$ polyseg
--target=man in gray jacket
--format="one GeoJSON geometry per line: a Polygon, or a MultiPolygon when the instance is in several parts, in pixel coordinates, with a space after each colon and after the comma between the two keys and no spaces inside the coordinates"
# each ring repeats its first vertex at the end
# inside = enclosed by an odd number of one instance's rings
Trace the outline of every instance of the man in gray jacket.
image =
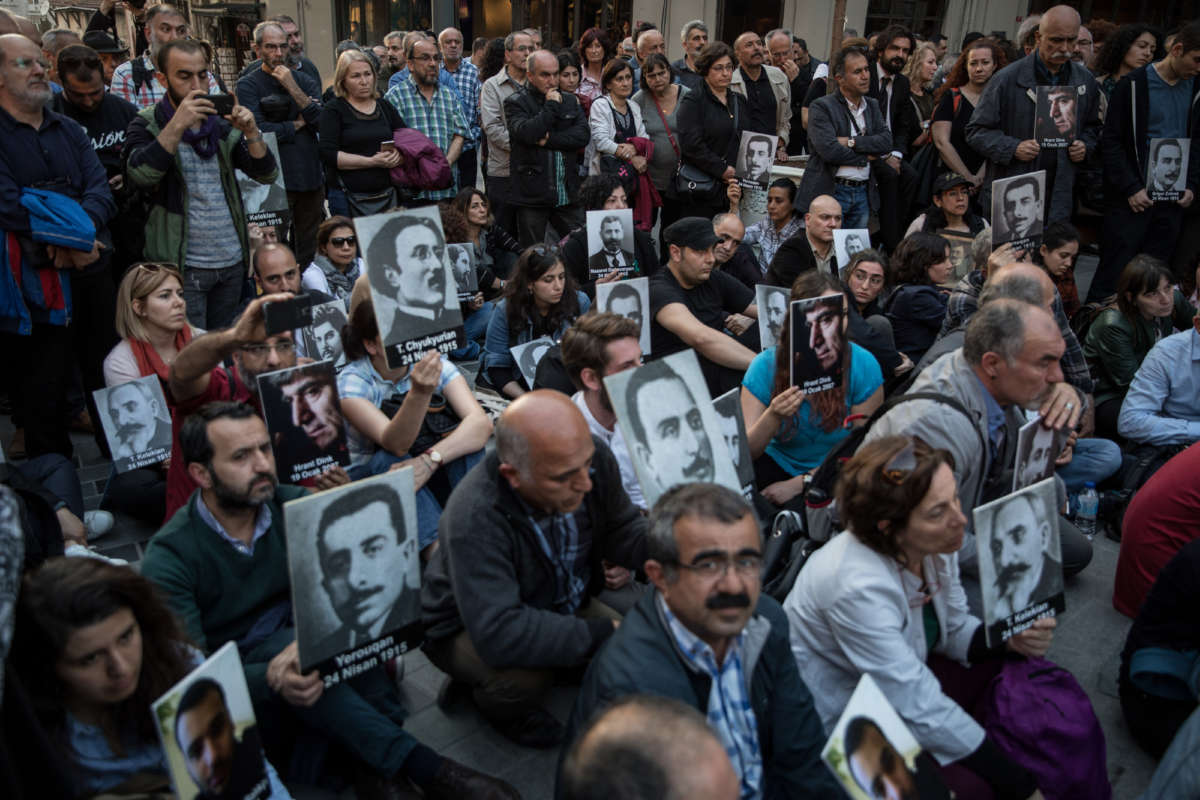
{"type": "Polygon", "coordinates": [[[1069,6],[1059,5],[1050,9],[1041,17],[1034,51],[995,74],[988,83],[967,125],[966,134],[969,145],[988,160],[988,172],[981,197],[983,209],[991,209],[991,181],[1045,169],[1046,173],[1045,223],[1069,218],[1073,209],[1073,193],[1076,168],[1098,148],[1101,128],[1099,86],[1087,68],[1071,60],[1081,23],[1079,13],[1069,6]],[[1071,86],[1077,93],[1077,116],[1079,123],[1077,138],[1064,148],[1040,148],[1034,135],[1038,86],[1071,86]]]}

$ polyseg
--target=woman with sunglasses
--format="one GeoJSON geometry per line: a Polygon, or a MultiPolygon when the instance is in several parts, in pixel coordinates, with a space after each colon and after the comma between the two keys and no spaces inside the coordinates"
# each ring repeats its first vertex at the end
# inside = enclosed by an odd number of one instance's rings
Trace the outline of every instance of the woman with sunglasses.
{"type": "Polygon", "coordinates": [[[865,444],[843,467],[836,487],[836,504],[847,529],[835,535],[808,560],[783,605],[789,621],[793,654],[827,730],[833,727],[862,676],[869,673],[925,751],[938,761],[943,782],[960,797],[1012,799],[1040,798],[1033,774],[1006,756],[971,714],[1008,656],[1043,657],[1049,648],[1056,620],[1046,617],[994,649],[986,645],[983,623],[970,613],[959,575],[958,552],[964,540],[967,519],[960,508],[952,454],[906,436],[886,436],[865,444]]]}
{"type": "Polygon", "coordinates": [[[357,240],[352,221],[348,217],[336,215],[324,221],[319,227],[317,233],[317,252],[312,263],[303,272],[301,281],[304,288],[342,299],[348,311],[354,283],[362,273],[363,261],[358,255],[357,240]]]}

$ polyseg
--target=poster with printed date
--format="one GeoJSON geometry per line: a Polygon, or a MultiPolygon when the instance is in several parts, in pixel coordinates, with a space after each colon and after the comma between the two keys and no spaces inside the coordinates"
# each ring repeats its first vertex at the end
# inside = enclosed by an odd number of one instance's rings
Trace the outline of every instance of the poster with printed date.
{"type": "Polygon", "coordinates": [[[714,408],[717,412],[723,435],[744,493],[748,498],[754,490],[754,469],[753,462],[749,449],[747,436],[741,404],[741,387],[736,387],[713,400],[714,408]]]}
{"type": "MultiPolygon", "coordinates": [[[[274,227],[279,241],[285,240],[290,217],[286,188],[284,181],[284,171],[281,166],[273,183],[262,184],[240,170],[235,170],[235,175],[241,194],[246,215],[247,222],[257,224],[261,228],[274,227]]],[[[267,147],[275,159],[276,165],[281,164],[276,135],[272,132],[263,132],[262,136],[267,147]]]]}
{"type": "Polygon", "coordinates": [[[628,448],[647,506],[651,507],[663,493],[678,483],[715,482],[741,493],[741,483],[724,439],[723,430],[694,350],[688,349],[603,378],[609,397],[628,448]]]}
{"type": "Polygon", "coordinates": [[[785,288],[760,284],[755,287],[756,293],[756,306],[759,312],[760,351],[782,344],[784,340],[784,326],[786,322],[790,292],[785,288]]]}
{"type": "Polygon", "coordinates": [[[845,334],[846,325],[845,296],[839,293],[801,300],[792,301],[790,305],[790,385],[799,387],[807,395],[830,390],[842,385],[844,368],[849,350],[849,341],[845,334]]]}
{"type": "Polygon", "coordinates": [[[1013,478],[1013,492],[1051,477],[1055,470],[1055,462],[1065,446],[1071,431],[1065,427],[1057,431],[1042,426],[1039,419],[1034,419],[1021,427],[1018,432],[1017,453],[1013,478]]]}
{"type": "Polygon", "coordinates": [[[93,392],[102,427],[111,452],[116,471],[122,473],[160,463],[170,456],[172,445],[172,422],[160,380],[154,374],[93,392]]]}
{"type": "Polygon", "coordinates": [[[302,329],[306,352],[311,359],[332,361],[336,371],[341,371],[346,363],[341,332],[347,321],[346,305],[340,299],[312,306],[312,324],[302,329]]]}
{"type": "Polygon", "coordinates": [[[649,285],[647,277],[641,277],[620,281],[596,284],[596,305],[600,310],[628,318],[637,323],[639,327],[639,343],[643,356],[648,356],[650,351],[649,285]]]}
{"type": "Polygon", "coordinates": [[[446,256],[451,266],[458,292],[458,298],[460,302],[468,301],[479,291],[478,280],[474,262],[474,246],[468,243],[451,243],[446,246],[446,256]]]}
{"type": "Polygon", "coordinates": [[[263,800],[272,794],[255,716],[236,643],[227,643],[150,706],[175,795],[180,800],[200,800],[204,798],[236,798],[240,800],[263,800]]]}
{"type": "Polygon", "coordinates": [[[437,206],[427,206],[356,218],[354,224],[364,258],[371,296],[388,366],[395,369],[418,361],[430,350],[448,353],[464,345],[466,340],[458,296],[458,286],[446,253],[446,244],[437,206]]]}
{"type": "Polygon", "coordinates": [[[1150,140],[1149,154],[1150,158],[1147,168],[1146,190],[1152,202],[1176,202],[1181,199],[1186,188],[1190,151],[1190,138],[1158,138],[1150,140]]]}
{"type": "Polygon", "coordinates": [[[1057,488],[1052,477],[978,507],[972,512],[977,543],[984,623],[988,647],[994,647],[1029,628],[1036,620],[1062,612],[1065,608],[1061,550],[1058,525],[1057,488]]]}
{"type": "Polygon", "coordinates": [[[275,457],[277,474],[281,483],[295,484],[322,474],[337,466],[349,467],[350,461],[345,432],[346,427],[340,406],[334,361],[326,360],[263,374],[258,377],[260,399],[275,457]]]}
{"type": "Polygon", "coordinates": [[[994,249],[1010,241],[1014,250],[1032,255],[1040,245],[1043,228],[1046,174],[1044,169],[1009,178],[995,180],[992,184],[992,220],[993,230],[992,245],[994,249]]]}
{"type": "Polygon", "coordinates": [[[849,264],[851,258],[856,254],[871,247],[870,235],[868,229],[837,229],[833,230],[835,256],[838,265],[843,267],[849,264]]]}
{"type": "Polygon", "coordinates": [[[635,254],[633,213],[631,208],[590,210],[586,212],[586,226],[589,279],[596,280],[617,271],[623,277],[637,270],[638,266],[635,254]]]}
{"type": "Polygon", "coordinates": [[[778,139],[776,136],[743,130],[736,159],[735,174],[744,191],[747,186],[755,186],[765,191],[770,183],[778,139]]]}
{"type": "Polygon", "coordinates": [[[394,658],[421,643],[419,546],[413,468],[406,467],[286,503],[284,507],[293,609],[302,672],[317,668],[328,686],[344,681],[394,658]]]}
{"type": "Polygon", "coordinates": [[[1034,137],[1040,148],[1051,149],[1068,148],[1078,137],[1078,117],[1079,99],[1086,91],[1086,86],[1036,86],[1036,103],[1037,109],[1034,137]]]}
{"type": "Polygon", "coordinates": [[[822,759],[853,800],[873,800],[880,797],[899,798],[906,800],[948,800],[951,796],[941,778],[940,769],[931,755],[927,754],[871,676],[864,673],[835,725],[822,751],[822,759]]]}
{"type": "Polygon", "coordinates": [[[521,374],[529,388],[534,388],[537,365],[549,349],[555,345],[555,341],[551,337],[545,336],[510,348],[510,352],[521,374]]]}

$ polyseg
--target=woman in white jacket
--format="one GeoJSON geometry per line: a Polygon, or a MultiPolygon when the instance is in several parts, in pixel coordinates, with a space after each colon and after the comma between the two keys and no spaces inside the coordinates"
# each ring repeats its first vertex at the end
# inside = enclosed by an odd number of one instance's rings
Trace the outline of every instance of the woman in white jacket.
{"type": "Polygon", "coordinates": [[[622,58],[615,58],[605,65],[601,78],[604,94],[592,102],[589,118],[591,139],[585,151],[585,161],[589,166],[589,176],[602,173],[601,156],[609,155],[630,163],[640,173],[646,170],[647,160],[638,154],[633,144],[627,142],[635,136],[649,139],[642,118],[640,105],[629,102],[634,90],[632,66],[622,58]]]}
{"type": "Polygon", "coordinates": [[[788,616],[793,652],[827,730],[832,729],[863,674],[870,674],[922,746],[941,766],[943,780],[960,798],[1040,798],[1031,772],[1007,758],[969,713],[1009,652],[1041,657],[1048,650],[1055,621],[1046,618],[994,650],[986,646],[982,621],[970,614],[959,574],[957,553],[964,539],[966,519],[959,505],[951,455],[907,436],[888,436],[865,444],[843,468],[836,491],[839,512],[848,529],[829,540],[805,565],[783,606],[788,616]]]}

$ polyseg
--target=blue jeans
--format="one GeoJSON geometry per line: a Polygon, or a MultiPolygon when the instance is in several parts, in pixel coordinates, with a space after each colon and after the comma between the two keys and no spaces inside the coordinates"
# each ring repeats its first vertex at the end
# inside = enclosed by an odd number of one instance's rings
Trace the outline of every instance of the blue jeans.
{"type": "Polygon", "coordinates": [[[1097,485],[1120,469],[1122,462],[1122,454],[1119,446],[1110,440],[1098,438],[1077,439],[1071,463],[1057,469],[1056,473],[1064,482],[1069,493],[1074,494],[1083,490],[1085,483],[1091,482],[1097,485]]]}
{"type": "Polygon", "coordinates": [[[247,272],[244,264],[240,263],[227,267],[212,269],[189,267],[184,272],[184,294],[188,322],[194,326],[210,331],[230,327],[236,319],[247,272]]]}
{"type": "Polygon", "coordinates": [[[82,520],[85,513],[81,484],[73,462],[59,453],[46,453],[32,458],[22,463],[16,463],[12,465],[29,482],[37,484],[60,499],[72,514],[82,520]]]}
{"type": "Polygon", "coordinates": [[[482,351],[482,346],[478,343],[484,338],[495,307],[492,301],[487,301],[481,307],[464,318],[464,326],[467,343],[464,347],[451,352],[448,356],[453,360],[460,360],[465,361],[478,359],[482,351]]]}
{"type": "Polygon", "coordinates": [[[838,183],[835,186],[834,196],[842,208],[842,229],[849,229],[867,228],[870,212],[867,183],[860,186],[850,186],[838,183]]]}

